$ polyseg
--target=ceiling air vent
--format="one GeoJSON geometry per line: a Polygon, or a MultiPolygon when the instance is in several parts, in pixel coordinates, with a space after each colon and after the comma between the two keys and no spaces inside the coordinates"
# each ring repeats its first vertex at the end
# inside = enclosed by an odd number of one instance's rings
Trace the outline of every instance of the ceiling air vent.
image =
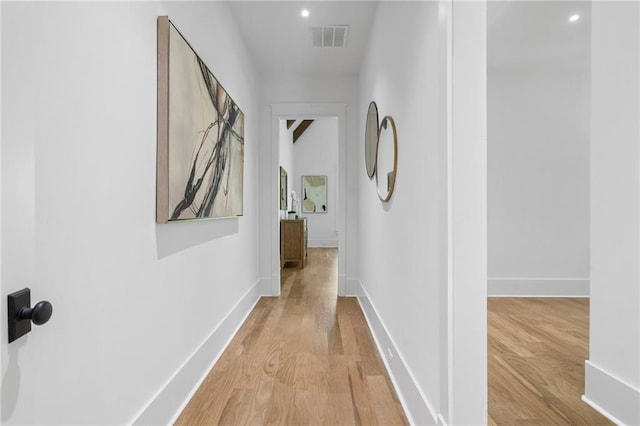
{"type": "Polygon", "coordinates": [[[332,47],[341,48],[346,47],[349,26],[345,25],[334,25],[332,26],[312,27],[312,39],[313,47],[332,47]]]}

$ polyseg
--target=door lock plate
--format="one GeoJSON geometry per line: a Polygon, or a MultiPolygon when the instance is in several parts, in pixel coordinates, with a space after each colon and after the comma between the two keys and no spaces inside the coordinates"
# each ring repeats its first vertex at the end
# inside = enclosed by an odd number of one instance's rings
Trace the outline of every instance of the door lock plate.
{"type": "Polygon", "coordinates": [[[31,319],[19,319],[19,312],[21,308],[31,308],[30,295],[30,288],[26,288],[8,295],[8,321],[9,325],[8,330],[8,342],[10,343],[28,333],[31,331],[31,319]]]}

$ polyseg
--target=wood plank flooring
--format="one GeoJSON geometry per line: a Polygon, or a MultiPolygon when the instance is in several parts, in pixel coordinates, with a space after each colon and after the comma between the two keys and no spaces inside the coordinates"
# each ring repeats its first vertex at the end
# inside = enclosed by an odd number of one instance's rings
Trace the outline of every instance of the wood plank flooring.
{"type": "Polygon", "coordinates": [[[356,298],[337,298],[337,249],[309,249],[308,263],[304,269],[285,267],[282,272],[282,290],[280,298],[262,298],[177,420],[176,425],[254,424],[307,425],[333,424],[348,425],[403,425],[409,424],[391,384],[356,298]]]}
{"type": "Polygon", "coordinates": [[[584,362],[588,357],[588,318],[589,300],[570,298],[488,298],[488,367],[489,425],[557,425],[561,424],[578,425],[609,425],[613,424],[581,400],[584,389],[584,362]]]}

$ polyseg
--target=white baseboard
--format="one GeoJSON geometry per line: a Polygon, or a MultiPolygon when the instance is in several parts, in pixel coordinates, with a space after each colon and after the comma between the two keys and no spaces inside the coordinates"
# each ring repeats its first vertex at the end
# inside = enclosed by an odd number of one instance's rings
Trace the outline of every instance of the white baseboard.
{"type": "Polygon", "coordinates": [[[254,307],[259,299],[259,282],[256,282],[245,294],[217,327],[211,333],[178,370],[168,382],[151,400],[134,419],[131,423],[135,425],[150,425],[173,424],[182,411],[206,377],[213,366],[254,307]]]}
{"type": "Polygon", "coordinates": [[[582,399],[588,404],[615,423],[619,425],[640,425],[640,390],[623,381],[588,360],[585,363],[585,394],[582,399]]]}
{"type": "Polygon", "coordinates": [[[487,288],[489,297],[589,297],[589,289],[590,283],[589,279],[580,278],[495,278],[488,278],[487,288]]]}
{"type": "Polygon", "coordinates": [[[331,239],[327,240],[321,239],[315,239],[313,240],[309,239],[308,242],[308,247],[316,248],[317,247],[332,247],[337,248],[338,246],[338,240],[336,239],[331,239]]]}
{"type": "Polygon", "coordinates": [[[438,425],[438,420],[435,412],[417,384],[413,375],[404,360],[370,300],[361,282],[358,281],[358,300],[373,336],[378,350],[383,360],[399,399],[404,409],[410,424],[417,425],[438,425]],[[389,362],[388,349],[394,357],[389,362]]]}

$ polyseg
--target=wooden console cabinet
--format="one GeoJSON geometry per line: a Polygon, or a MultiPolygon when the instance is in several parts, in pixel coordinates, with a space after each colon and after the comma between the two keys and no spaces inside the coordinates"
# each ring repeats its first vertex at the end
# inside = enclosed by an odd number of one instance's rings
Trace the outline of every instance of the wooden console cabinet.
{"type": "Polygon", "coordinates": [[[295,220],[281,220],[280,246],[281,256],[281,267],[287,262],[297,262],[302,269],[305,266],[307,253],[307,218],[300,218],[295,220]]]}

